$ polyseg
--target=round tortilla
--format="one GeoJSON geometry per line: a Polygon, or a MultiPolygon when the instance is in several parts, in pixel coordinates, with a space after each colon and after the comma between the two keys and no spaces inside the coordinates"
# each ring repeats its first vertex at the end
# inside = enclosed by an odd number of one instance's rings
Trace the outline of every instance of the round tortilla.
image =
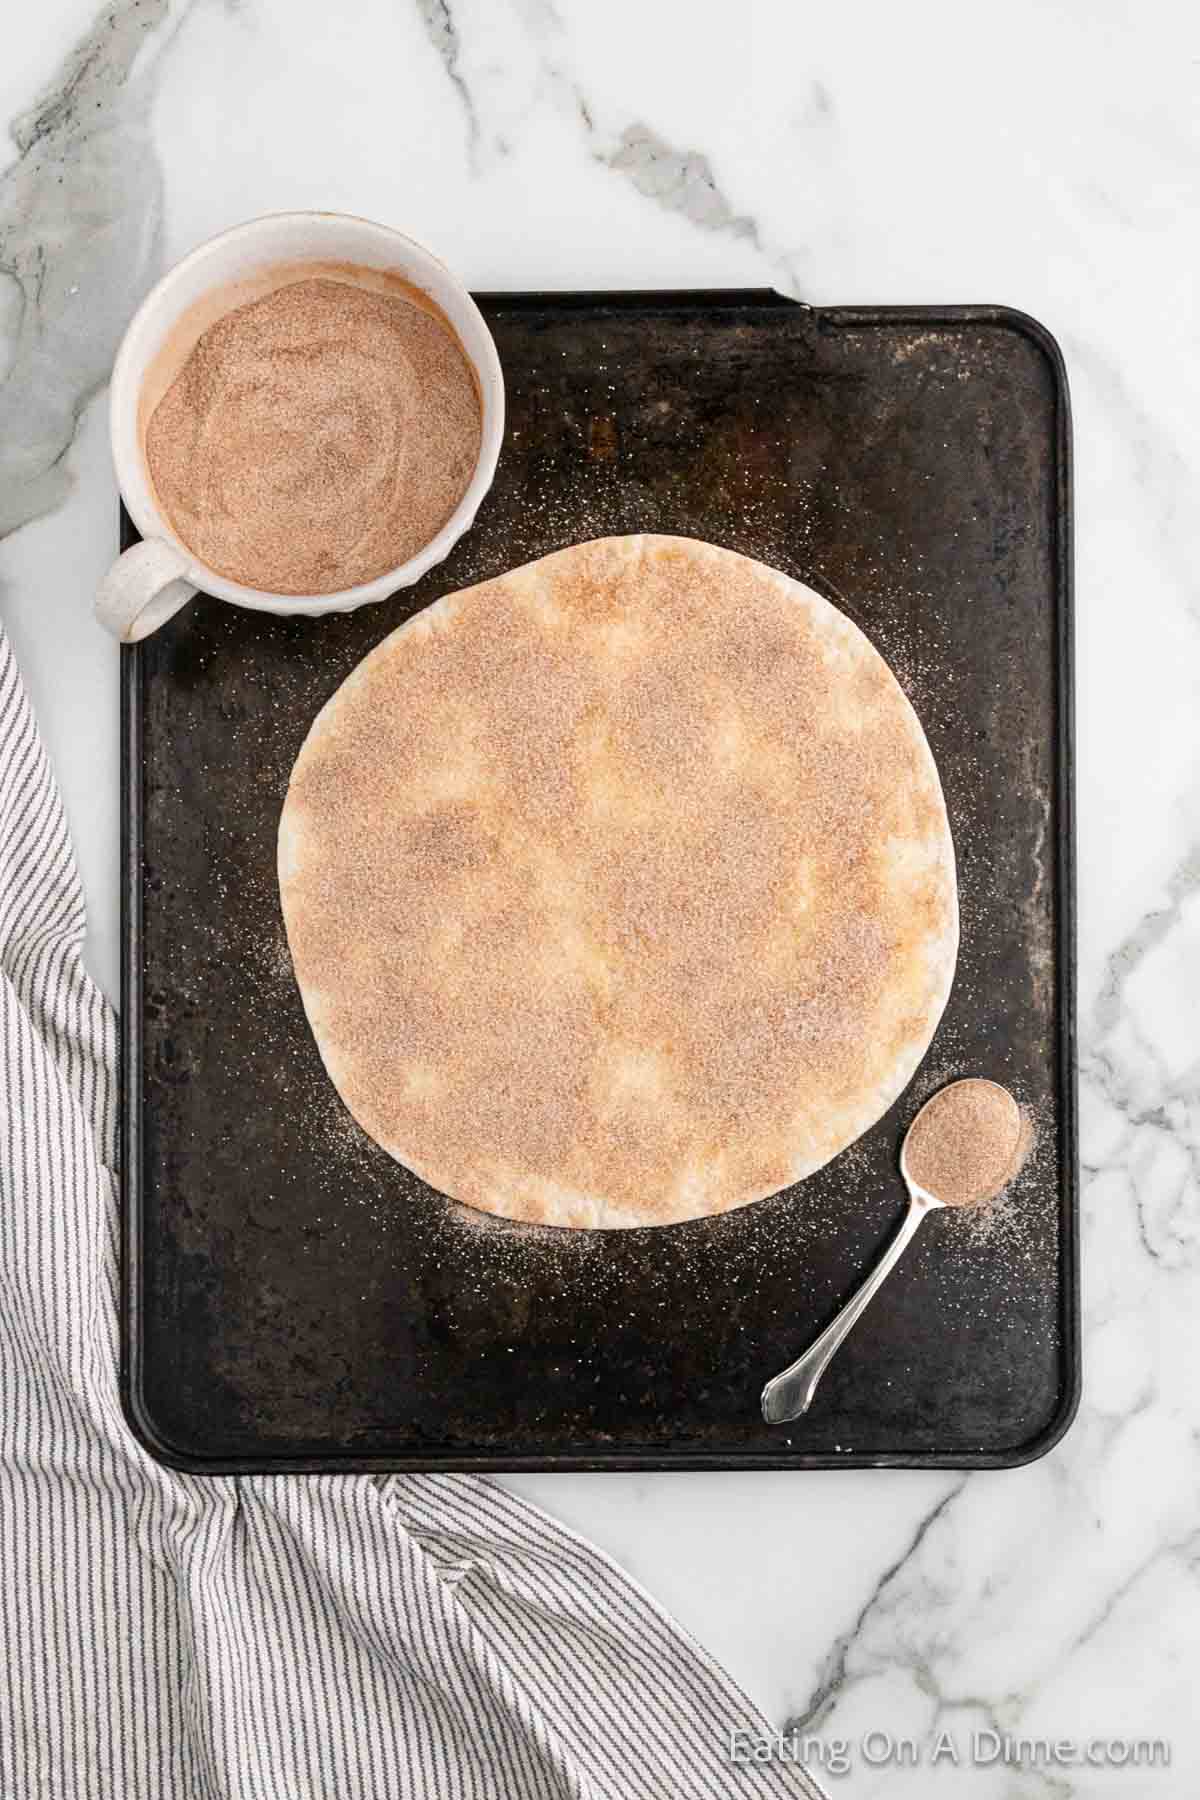
{"type": "Polygon", "coordinates": [[[631,535],[583,543],[436,602],[385,639],[351,674],[316,718],[294,766],[278,835],[283,914],[302,1000],[329,1076],[355,1120],[392,1156],[444,1194],[508,1218],[583,1229],[651,1226],[711,1215],[755,1201],[813,1173],[874,1123],[905,1088],[927,1048],[950,991],[959,939],[954,854],[938,773],[920,723],[888,667],[857,627],[818,593],[753,560],[689,538],[631,535]]]}

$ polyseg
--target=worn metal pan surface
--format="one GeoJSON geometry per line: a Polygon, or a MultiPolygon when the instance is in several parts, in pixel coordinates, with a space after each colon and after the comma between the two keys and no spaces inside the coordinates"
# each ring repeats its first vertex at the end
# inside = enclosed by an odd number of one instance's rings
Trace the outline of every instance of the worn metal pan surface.
{"type": "Polygon", "coordinates": [[[193,1471],[1014,1465],[1046,1450],[1069,1422],[1079,1388],[1074,1067],[1070,433],[1065,377],[1055,342],[1033,320],[998,307],[809,310],[767,292],[497,295],[482,300],[506,370],[510,422],[496,482],[471,535],[416,587],[360,612],[310,621],[255,615],[202,597],[146,643],[123,652],[124,881],[124,1396],[133,1427],[160,1458],[193,1471]],[[807,1183],[725,1218],[627,1234],[535,1231],[467,1211],[406,1174],[355,1127],[325,1076],[292,979],[274,879],[276,823],[294,756],[317,710],[369,647],[430,599],[585,537],[642,529],[692,534],[757,556],[837,597],[890,661],[924,721],[946,790],[960,872],[963,936],[956,991],[912,1089],[868,1135],[807,1183]],[[1033,1111],[1037,1150],[1006,1206],[979,1225],[939,1214],[835,1363],[808,1418],[772,1429],[759,1418],[759,1389],[823,1327],[893,1228],[904,1203],[895,1163],[901,1130],[933,1085],[969,1072],[1008,1083],[1033,1111]]]}

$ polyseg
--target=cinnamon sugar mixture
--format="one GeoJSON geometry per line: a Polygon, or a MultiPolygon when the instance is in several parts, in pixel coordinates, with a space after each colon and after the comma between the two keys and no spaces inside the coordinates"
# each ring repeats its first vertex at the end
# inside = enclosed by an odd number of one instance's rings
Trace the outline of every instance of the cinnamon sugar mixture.
{"type": "Polygon", "coordinates": [[[433,538],[453,513],[472,479],[481,444],[481,410],[471,367],[451,328],[439,315],[399,293],[372,291],[339,279],[297,280],[222,316],[204,332],[150,418],[145,441],[147,465],[158,500],[184,543],[217,573],[259,590],[291,594],[327,593],[367,582],[405,562],[433,538]]]}
{"type": "Polygon", "coordinates": [[[1006,1089],[986,1079],[966,1079],[952,1083],[935,1094],[917,1116],[906,1139],[903,1160],[906,1173],[919,1186],[953,1207],[977,1204],[994,1198],[1017,1173],[1030,1146],[1030,1130],[1019,1105],[1006,1089]]]}

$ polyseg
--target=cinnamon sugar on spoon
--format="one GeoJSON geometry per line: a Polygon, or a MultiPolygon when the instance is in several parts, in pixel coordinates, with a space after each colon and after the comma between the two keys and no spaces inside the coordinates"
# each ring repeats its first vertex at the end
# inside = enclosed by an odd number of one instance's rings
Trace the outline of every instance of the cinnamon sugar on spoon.
{"type": "Polygon", "coordinates": [[[922,1108],[910,1128],[904,1144],[902,1168],[907,1178],[949,1207],[974,1206],[992,1199],[1017,1175],[1033,1142],[1030,1126],[1015,1098],[1001,1085],[979,1077],[957,1080],[937,1092],[922,1108]]]}

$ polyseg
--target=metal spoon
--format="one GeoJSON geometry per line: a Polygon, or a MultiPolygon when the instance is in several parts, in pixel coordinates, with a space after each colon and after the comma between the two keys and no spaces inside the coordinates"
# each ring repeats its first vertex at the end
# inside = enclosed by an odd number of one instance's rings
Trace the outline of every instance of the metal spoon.
{"type": "Polygon", "coordinates": [[[914,1181],[907,1166],[908,1145],[915,1125],[925,1110],[924,1106],[909,1126],[901,1149],[900,1171],[909,1195],[909,1206],[903,1222],[874,1269],[811,1347],[794,1363],[767,1382],[761,1396],[762,1416],[767,1423],[782,1423],[802,1416],[808,1410],[820,1381],[830,1361],[894,1266],[928,1213],[947,1204],[914,1181]]]}

